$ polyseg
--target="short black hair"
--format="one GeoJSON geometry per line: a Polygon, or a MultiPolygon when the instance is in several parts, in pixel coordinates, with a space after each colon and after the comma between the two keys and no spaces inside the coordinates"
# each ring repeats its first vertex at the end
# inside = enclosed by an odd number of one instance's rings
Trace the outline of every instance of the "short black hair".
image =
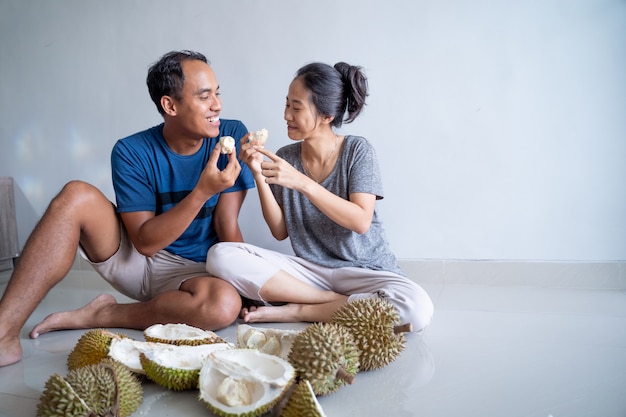
{"type": "Polygon", "coordinates": [[[160,114],[164,115],[164,110],[161,104],[161,98],[164,96],[170,96],[176,99],[181,99],[184,82],[184,74],[182,68],[182,62],[189,60],[199,60],[208,64],[207,58],[202,54],[198,52],[186,50],[180,51],[172,51],[165,54],[156,62],[149,69],[146,81],[151,99],[155,104],[160,114]]]}

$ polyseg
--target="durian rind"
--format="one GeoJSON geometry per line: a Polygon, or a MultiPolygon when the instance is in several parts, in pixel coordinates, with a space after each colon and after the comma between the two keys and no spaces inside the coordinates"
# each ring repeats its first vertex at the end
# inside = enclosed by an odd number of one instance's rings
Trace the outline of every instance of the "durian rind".
{"type": "Polygon", "coordinates": [[[240,348],[248,348],[257,349],[262,352],[278,356],[284,359],[288,359],[288,355],[296,335],[301,331],[282,329],[278,329],[258,327],[245,324],[239,324],[237,328],[237,346],[240,348]]]}
{"type": "Polygon", "coordinates": [[[139,354],[141,363],[147,377],[154,382],[170,390],[179,391],[194,389],[198,387],[198,378],[199,372],[210,353],[220,350],[232,349],[232,345],[227,343],[216,343],[214,344],[206,344],[194,346],[188,345],[181,345],[159,344],[157,349],[149,349],[139,354]]]}
{"type": "Polygon", "coordinates": [[[128,337],[122,334],[115,333],[105,329],[90,329],[81,336],[68,356],[67,365],[70,371],[84,366],[96,364],[108,357],[109,348],[113,340],[128,337]]]}
{"type": "Polygon", "coordinates": [[[295,368],[299,379],[309,380],[315,394],[319,396],[327,395],[337,391],[347,382],[339,376],[340,370],[352,378],[359,372],[359,351],[350,332],[346,329],[336,324],[330,323],[313,323],[295,337],[289,356],[289,361],[295,368]]]}
{"type": "Polygon", "coordinates": [[[317,399],[310,383],[308,380],[300,380],[296,385],[280,415],[282,417],[326,417],[321,405],[317,399]]]}
{"type": "Polygon", "coordinates": [[[164,343],[178,345],[189,345],[194,346],[203,344],[226,343],[226,341],[214,332],[181,323],[168,323],[166,324],[156,324],[149,327],[144,330],[144,339],[148,342],[164,343]]]}
{"type": "Polygon", "coordinates": [[[69,383],[62,377],[58,374],[53,374],[47,381],[43,392],[39,400],[37,407],[37,417],[70,417],[87,416],[91,411],[90,407],[79,396],[69,383]]]}
{"type": "Polygon", "coordinates": [[[375,298],[356,300],[343,306],[335,312],[331,318],[331,322],[338,324],[348,329],[353,335],[360,352],[360,370],[366,371],[381,368],[394,361],[404,349],[406,341],[404,334],[395,334],[394,327],[400,324],[400,318],[397,309],[387,300],[375,298]]]}
{"type": "MultiPolygon", "coordinates": [[[[268,412],[281,400],[295,379],[295,370],[289,362],[276,356],[260,352],[255,349],[234,349],[230,350],[217,351],[210,355],[201,370],[198,383],[199,389],[199,400],[210,410],[217,415],[226,417],[237,416],[256,417],[268,412]],[[250,404],[228,405],[227,401],[218,399],[218,392],[223,385],[234,379],[238,380],[241,384],[245,384],[250,400],[250,404]]],[[[241,394],[237,392],[237,398],[241,394]]]]}
{"type": "Polygon", "coordinates": [[[111,359],[105,359],[99,363],[78,368],[69,372],[65,379],[57,374],[52,375],[46,383],[45,389],[37,406],[38,416],[93,416],[115,415],[121,417],[127,417],[137,410],[143,399],[143,390],[141,384],[134,375],[122,364],[111,359]]]}
{"type": "Polygon", "coordinates": [[[113,368],[116,376],[119,393],[119,417],[125,417],[130,415],[136,411],[143,401],[143,388],[141,382],[137,377],[137,375],[124,364],[117,361],[111,358],[107,358],[98,365],[107,365],[113,368]]]}

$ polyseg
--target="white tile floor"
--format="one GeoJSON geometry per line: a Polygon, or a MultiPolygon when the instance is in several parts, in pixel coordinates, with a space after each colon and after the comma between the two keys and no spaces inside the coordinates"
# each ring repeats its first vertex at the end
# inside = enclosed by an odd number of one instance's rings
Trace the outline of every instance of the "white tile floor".
{"type": "MultiPolygon", "coordinates": [[[[619,290],[592,290],[510,286],[486,286],[425,284],[424,288],[431,294],[436,306],[435,318],[423,337],[410,336],[407,348],[396,362],[380,370],[359,373],[354,383],[327,397],[319,398],[327,416],[425,416],[590,417],[626,417],[626,292],[619,290]]],[[[53,373],[67,374],[66,357],[83,331],[64,331],[47,334],[36,340],[28,339],[28,331],[48,313],[83,305],[104,289],[97,277],[84,278],[90,273],[80,273],[83,277],[54,288],[29,320],[22,332],[24,359],[19,363],[0,369],[0,416],[33,417],[45,382],[53,373]]],[[[212,416],[196,399],[196,392],[169,392],[150,383],[144,383],[144,402],[134,416],[212,416]]],[[[235,326],[218,333],[233,342],[235,326]]],[[[129,336],[141,338],[141,332],[124,330],[129,336]]]]}

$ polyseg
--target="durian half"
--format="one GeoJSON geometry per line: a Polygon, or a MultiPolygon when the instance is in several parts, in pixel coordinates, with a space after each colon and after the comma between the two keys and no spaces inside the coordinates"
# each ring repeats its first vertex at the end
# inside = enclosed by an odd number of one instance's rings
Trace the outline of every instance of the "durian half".
{"type": "Polygon", "coordinates": [[[226,417],[239,416],[254,417],[262,415],[272,409],[283,397],[295,379],[295,370],[289,362],[274,355],[263,353],[255,349],[233,349],[213,352],[209,357],[200,371],[199,380],[199,399],[210,410],[217,415],[226,417]]]}
{"type": "Polygon", "coordinates": [[[198,388],[198,376],[203,364],[211,353],[221,350],[232,349],[232,345],[227,343],[204,344],[195,346],[189,345],[175,345],[158,343],[156,348],[150,349],[140,352],[140,361],[147,377],[154,382],[170,390],[179,391],[198,388]]]}
{"type": "Polygon", "coordinates": [[[218,343],[226,343],[226,341],[214,332],[181,323],[169,323],[165,324],[156,324],[149,327],[144,330],[144,337],[146,341],[172,344],[177,345],[196,345],[218,343]]]}
{"type": "Polygon", "coordinates": [[[301,380],[296,385],[280,415],[282,417],[327,417],[323,410],[313,391],[311,384],[308,380],[301,380]]]}

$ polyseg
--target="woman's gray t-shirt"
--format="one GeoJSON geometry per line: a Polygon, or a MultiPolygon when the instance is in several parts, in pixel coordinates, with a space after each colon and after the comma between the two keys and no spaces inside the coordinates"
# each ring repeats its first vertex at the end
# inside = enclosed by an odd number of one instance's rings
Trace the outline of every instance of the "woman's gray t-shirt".
{"type": "MultiPolygon", "coordinates": [[[[358,234],[337,224],[326,216],[303,195],[294,190],[272,184],[271,188],[276,199],[283,210],[286,226],[294,253],[298,256],[319,265],[333,268],[346,267],[357,267],[395,272],[404,275],[388,245],[380,219],[375,209],[371,226],[365,234],[358,234]]],[[[324,188],[348,201],[350,193],[367,193],[376,195],[377,200],[383,199],[381,175],[374,148],[365,138],[356,136],[346,136],[344,140],[335,166],[329,176],[320,183],[324,188]]],[[[301,141],[278,149],[277,155],[284,159],[301,172],[305,173],[301,157],[301,141]]]]}

